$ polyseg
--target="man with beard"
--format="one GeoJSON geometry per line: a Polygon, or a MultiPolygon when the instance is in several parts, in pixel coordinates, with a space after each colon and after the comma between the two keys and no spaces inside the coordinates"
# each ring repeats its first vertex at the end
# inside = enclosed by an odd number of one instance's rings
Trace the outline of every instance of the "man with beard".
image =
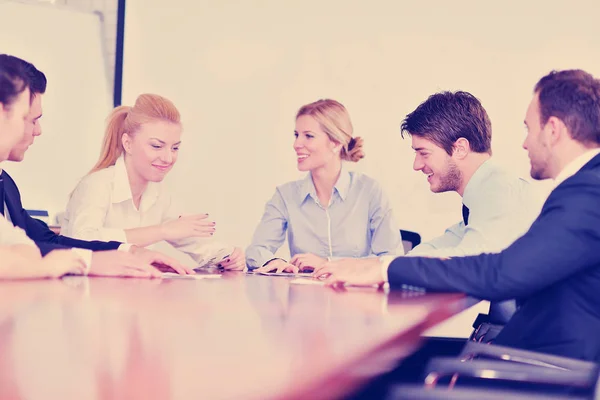
{"type": "Polygon", "coordinates": [[[400,257],[390,260],[384,257],[358,260],[350,259],[329,262],[314,272],[316,276],[329,276],[328,285],[338,286],[342,284],[369,285],[388,283],[391,290],[401,289],[403,285],[414,285],[430,291],[457,292],[492,300],[519,299],[519,308],[494,341],[499,345],[592,361],[600,363],[600,314],[597,309],[600,302],[600,215],[598,204],[600,196],[600,81],[583,70],[552,71],[537,82],[525,118],[527,133],[523,146],[528,153],[531,166],[530,174],[535,180],[553,179],[555,187],[548,197],[540,213],[528,231],[507,248],[499,253],[447,259],[424,257],[400,257]]]}
{"type": "MultiPolygon", "coordinates": [[[[480,101],[470,93],[460,91],[435,93],[404,118],[401,126],[403,138],[406,133],[412,138],[412,147],[416,152],[413,168],[426,174],[432,193],[455,191],[462,197],[462,221],[448,228],[444,234],[414,248],[408,256],[447,257],[472,255],[502,251],[526,232],[539,213],[541,203],[529,183],[498,166],[491,159],[491,122],[480,101]]],[[[478,329],[473,339],[489,341],[512,315],[516,308],[514,300],[499,303],[491,303],[489,316],[480,315],[474,325],[478,329]]]]}
{"type": "Polygon", "coordinates": [[[448,228],[443,235],[417,246],[409,254],[414,256],[451,257],[501,251],[526,232],[537,215],[541,206],[528,182],[509,173],[491,161],[491,122],[480,101],[468,92],[439,92],[431,96],[406,117],[402,123],[402,135],[409,135],[412,139],[412,147],[416,152],[413,168],[426,174],[432,193],[456,191],[463,198],[462,221],[448,228]]]}

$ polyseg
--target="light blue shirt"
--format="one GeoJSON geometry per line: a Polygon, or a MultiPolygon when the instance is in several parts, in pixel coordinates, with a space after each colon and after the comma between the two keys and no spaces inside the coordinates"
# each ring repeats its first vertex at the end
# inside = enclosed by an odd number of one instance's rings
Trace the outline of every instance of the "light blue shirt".
{"type": "Polygon", "coordinates": [[[312,178],[309,173],[305,179],[287,183],[278,187],[273,197],[266,205],[264,214],[254,234],[252,243],[246,251],[247,263],[250,268],[256,268],[275,258],[274,254],[284,242],[286,230],[292,258],[296,254],[311,253],[323,258],[350,257],[358,258],[371,256],[394,255],[401,241],[399,229],[396,223],[388,200],[379,184],[373,179],[360,173],[350,172],[342,168],[339,179],[335,185],[329,207],[320,206],[312,178]]]}
{"type": "MultiPolygon", "coordinates": [[[[481,165],[470,179],[463,194],[463,204],[469,208],[469,220],[466,226],[462,221],[448,228],[443,235],[416,247],[407,254],[410,256],[445,257],[465,256],[486,253],[498,253],[505,249],[526,232],[539,214],[543,203],[542,199],[528,182],[496,165],[493,161],[489,160],[481,165]]],[[[491,304],[490,314],[500,321],[508,321],[516,309],[516,303],[512,300],[491,304]]],[[[460,215],[460,209],[456,213],[460,215]]]]}
{"type": "MultiPolygon", "coordinates": [[[[470,179],[463,194],[463,204],[469,208],[469,222],[466,227],[462,221],[448,228],[443,235],[433,239],[416,247],[407,254],[410,256],[449,257],[475,255],[483,253],[494,253],[501,252],[526,232],[540,213],[543,199],[528,182],[498,166],[491,159],[481,165],[470,179]]],[[[457,212],[457,216],[462,214],[460,208],[457,212]]]]}

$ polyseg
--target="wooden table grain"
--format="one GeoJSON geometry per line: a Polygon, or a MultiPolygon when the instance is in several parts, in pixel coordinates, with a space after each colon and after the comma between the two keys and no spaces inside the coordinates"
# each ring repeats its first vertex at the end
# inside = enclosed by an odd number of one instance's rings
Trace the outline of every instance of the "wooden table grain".
{"type": "Polygon", "coordinates": [[[188,280],[177,279],[149,280],[70,277],[57,280],[0,282],[0,399],[318,399],[338,398],[390,367],[417,347],[423,331],[462,310],[466,305],[464,296],[457,294],[425,294],[414,292],[387,293],[370,289],[353,289],[341,293],[321,286],[292,284],[289,278],[229,273],[218,279],[188,280]]]}

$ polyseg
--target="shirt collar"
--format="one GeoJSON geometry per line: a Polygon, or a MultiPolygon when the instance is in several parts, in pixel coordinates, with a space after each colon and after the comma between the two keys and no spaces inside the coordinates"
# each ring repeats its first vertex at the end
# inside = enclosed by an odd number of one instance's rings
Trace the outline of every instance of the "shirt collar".
{"type": "Polygon", "coordinates": [[[464,191],[462,201],[465,206],[469,208],[476,202],[476,198],[478,190],[478,188],[485,180],[494,168],[494,164],[489,158],[477,169],[467,184],[464,191]]]}
{"type": "Polygon", "coordinates": [[[600,154],[600,148],[591,149],[577,157],[567,164],[557,176],[554,180],[555,187],[559,185],[566,180],[578,172],[582,167],[593,159],[596,155],[600,154]]]}
{"type": "MultiPolygon", "coordinates": [[[[112,193],[112,203],[120,203],[129,200],[133,200],[128,175],[123,156],[120,156],[117,160],[114,166],[114,177],[112,193]]],[[[140,210],[145,211],[153,205],[158,197],[159,193],[159,182],[149,182],[147,187],[142,196],[140,204],[140,210]]]]}
{"type": "MultiPolygon", "coordinates": [[[[351,181],[350,172],[346,170],[346,169],[343,165],[339,177],[334,187],[334,193],[337,192],[341,199],[345,201],[350,188],[351,181]]],[[[310,173],[303,179],[302,183],[300,195],[303,202],[309,195],[316,201],[318,198],[316,194],[316,191],[312,177],[310,173]]]]}

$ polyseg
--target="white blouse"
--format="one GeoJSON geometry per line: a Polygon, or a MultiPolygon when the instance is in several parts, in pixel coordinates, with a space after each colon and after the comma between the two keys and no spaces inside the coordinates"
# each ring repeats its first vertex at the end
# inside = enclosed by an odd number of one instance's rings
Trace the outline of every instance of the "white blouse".
{"type": "MultiPolygon", "coordinates": [[[[167,221],[178,218],[180,214],[173,208],[171,197],[161,182],[149,182],[147,188],[141,198],[139,210],[134,205],[127,172],[123,158],[119,157],[115,165],[92,173],[83,178],[74,191],[68,203],[61,229],[63,235],[84,240],[94,240],[127,242],[125,230],[162,224],[167,221]]],[[[169,242],[173,246],[189,255],[201,266],[208,264],[233,252],[233,246],[224,245],[209,238],[197,238],[193,237],[169,242]]]]}

